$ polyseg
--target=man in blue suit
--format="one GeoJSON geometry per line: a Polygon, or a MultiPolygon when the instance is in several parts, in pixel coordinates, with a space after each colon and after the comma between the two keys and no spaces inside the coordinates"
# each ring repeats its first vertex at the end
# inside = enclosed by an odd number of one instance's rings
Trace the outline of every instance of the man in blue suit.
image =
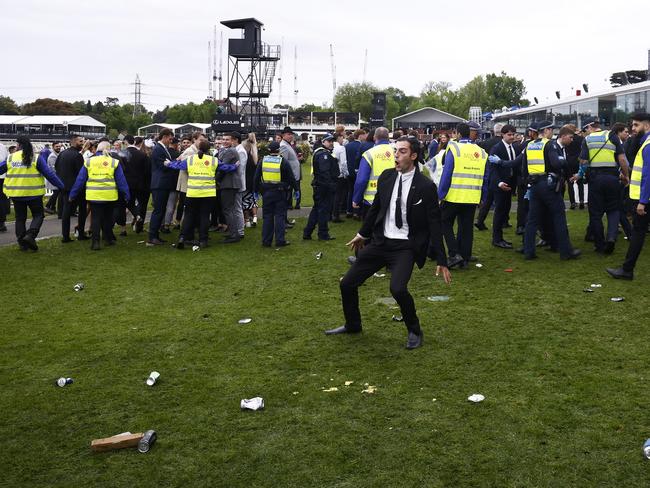
{"type": "Polygon", "coordinates": [[[159,132],[158,141],[153,148],[151,158],[152,163],[151,172],[151,193],[153,201],[153,209],[149,226],[149,235],[146,245],[151,246],[162,245],[165,241],[160,238],[159,233],[165,213],[166,207],[170,192],[176,188],[178,172],[164,165],[165,160],[173,160],[168,148],[174,136],[172,130],[165,128],[159,132]]]}
{"type": "MultiPolygon", "coordinates": [[[[490,173],[490,177],[489,184],[493,194],[495,206],[493,218],[492,237],[492,245],[504,249],[512,249],[512,243],[503,239],[503,229],[507,221],[511,206],[512,192],[514,186],[513,169],[506,166],[492,166],[490,173]]],[[[516,132],[516,128],[509,124],[501,126],[501,137],[499,141],[490,148],[490,155],[498,156],[501,161],[514,161],[521,151],[515,148],[514,143],[516,132]]]]}

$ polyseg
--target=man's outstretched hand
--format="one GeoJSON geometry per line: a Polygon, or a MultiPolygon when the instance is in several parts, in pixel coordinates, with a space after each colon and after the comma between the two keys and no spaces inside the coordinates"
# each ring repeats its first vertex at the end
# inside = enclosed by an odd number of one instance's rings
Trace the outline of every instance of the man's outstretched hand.
{"type": "Polygon", "coordinates": [[[361,249],[365,246],[365,241],[367,240],[360,235],[358,233],[353,239],[346,244],[346,246],[349,246],[351,250],[356,251],[360,250],[361,249]]]}
{"type": "Polygon", "coordinates": [[[443,278],[446,284],[450,284],[451,282],[451,275],[449,269],[445,266],[437,266],[436,271],[436,276],[438,276],[442,273],[443,278]]]}

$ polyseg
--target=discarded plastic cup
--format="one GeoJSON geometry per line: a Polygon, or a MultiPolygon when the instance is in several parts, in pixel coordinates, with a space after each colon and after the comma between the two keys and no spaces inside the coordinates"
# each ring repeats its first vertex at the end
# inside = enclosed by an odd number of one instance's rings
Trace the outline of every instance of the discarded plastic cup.
{"type": "Polygon", "coordinates": [[[194,245],[193,247],[192,245],[192,251],[195,252],[200,250],[200,247],[198,245],[194,245]]]}
{"type": "Polygon", "coordinates": [[[382,278],[386,276],[386,274],[384,273],[374,273],[374,275],[373,276],[378,278],[382,278]]]}
{"type": "Polygon", "coordinates": [[[650,461],[650,439],[647,439],[644,444],[643,447],[643,454],[645,459],[649,459],[650,461]]]}
{"type": "Polygon", "coordinates": [[[485,398],[483,395],[479,394],[473,394],[468,397],[468,401],[475,403],[477,403],[482,402],[485,398]]]}
{"type": "Polygon", "coordinates": [[[74,285],[74,291],[78,292],[84,289],[84,283],[80,282],[74,285]]]}
{"type": "Polygon", "coordinates": [[[393,315],[392,317],[392,321],[399,322],[403,322],[403,317],[401,316],[393,315]]]}
{"type": "Polygon", "coordinates": [[[323,252],[318,252],[315,256],[317,260],[320,260],[323,256],[323,252]]]}
{"type": "Polygon", "coordinates": [[[151,372],[147,380],[146,379],[146,384],[149,386],[153,386],[157,381],[160,375],[160,373],[156,371],[152,371],[154,372],[151,372]]]}
{"type": "Polygon", "coordinates": [[[244,325],[242,324],[247,324],[251,322],[252,322],[252,318],[243,318],[239,320],[238,323],[239,324],[244,325]]]}
{"type": "Polygon", "coordinates": [[[428,296],[427,299],[428,301],[435,302],[440,302],[449,301],[451,297],[447,296],[428,296]]]}
{"type": "Polygon", "coordinates": [[[601,288],[602,286],[602,284],[595,284],[593,283],[589,286],[592,288],[601,288]]]}
{"type": "Polygon", "coordinates": [[[155,443],[157,439],[157,433],[153,430],[148,430],[140,440],[138,444],[138,451],[141,453],[147,453],[155,443]]]}
{"type": "Polygon", "coordinates": [[[622,302],[626,299],[623,297],[612,297],[610,300],[613,302],[622,302]]]}
{"type": "Polygon", "coordinates": [[[586,288],[582,290],[584,291],[582,292],[589,293],[593,293],[595,290],[591,288],[586,288]]]}
{"type": "Polygon", "coordinates": [[[56,380],[56,382],[57,386],[62,387],[64,387],[68,385],[73,383],[73,379],[72,378],[68,378],[62,377],[56,380]]]}
{"type": "Polygon", "coordinates": [[[484,265],[480,263],[476,263],[475,266],[478,268],[482,268],[483,266],[484,265]]]}
{"type": "Polygon", "coordinates": [[[242,399],[240,405],[241,410],[251,410],[255,411],[264,409],[264,402],[263,398],[259,397],[255,397],[250,399],[242,399]]]}

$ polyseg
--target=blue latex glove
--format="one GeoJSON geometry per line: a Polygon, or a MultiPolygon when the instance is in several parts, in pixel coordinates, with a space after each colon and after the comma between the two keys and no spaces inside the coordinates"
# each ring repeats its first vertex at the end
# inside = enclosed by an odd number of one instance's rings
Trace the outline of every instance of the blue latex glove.
{"type": "Polygon", "coordinates": [[[296,199],[300,199],[301,195],[301,192],[299,191],[295,191],[294,194],[296,199]]]}
{"type": "Polygon", "coordinates": [[[253,196],[256,201],[259,200],[260,196],[260,194],[256,192],[255,193],[254,191],[253,196]]]}
{"type": "Polygon", "coordinates": [[[525,200],[530,200],[530,189],[528,189],[525,194],[524,197],[525,200]]]}
{"type": "Polygon", "coordinates": [[[498,165],[501,164],[501,160],[498,156],[494,155],[490,155],[488,158],[489,162],[492,164],[498,165]]]}

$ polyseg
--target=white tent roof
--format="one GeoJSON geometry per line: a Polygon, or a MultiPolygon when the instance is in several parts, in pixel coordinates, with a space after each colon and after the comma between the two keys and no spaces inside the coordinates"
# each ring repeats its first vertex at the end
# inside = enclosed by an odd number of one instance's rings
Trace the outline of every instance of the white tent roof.
{"type": "Polygon", "coordinates": [[[394,123],[398,121],[402,122],[423,123],[453,123],[466,122],[462,118],[432,107],[425,107],[409,113],[393,118],[394,123]]]}
{"type": "Polygon", "coordinates": [[[18,121],[27,118],[29,118],[23,115],[0,115],[0,124],[8,125],[10,124],[14,124],[18,121]]]}
{"type": "Polygon", "coordinates": [[[139,128],[139,130],[141,130],[152,127],[159,127],[166,128],[170,129],[174,131],[180,127],[187,124],[178,124],[158,123],[153,123],[155,124],[150,124],[139,128]]]}
{"type": "Polygon", "coordinates": [[[73,125],[97,127],[105,127],[105,124],[102,123],[89,116],[77,115],[38,115],[34,116],[24,116],[18,121],[13,123],[20,125],[73,125]]]}
{"type": "Polygon", "coordinates": [[[190,126],[199,129],[204,130],[212,126],[208,123],[187,123],[185,124],[181,124],[180,127],[190,126]]]}

